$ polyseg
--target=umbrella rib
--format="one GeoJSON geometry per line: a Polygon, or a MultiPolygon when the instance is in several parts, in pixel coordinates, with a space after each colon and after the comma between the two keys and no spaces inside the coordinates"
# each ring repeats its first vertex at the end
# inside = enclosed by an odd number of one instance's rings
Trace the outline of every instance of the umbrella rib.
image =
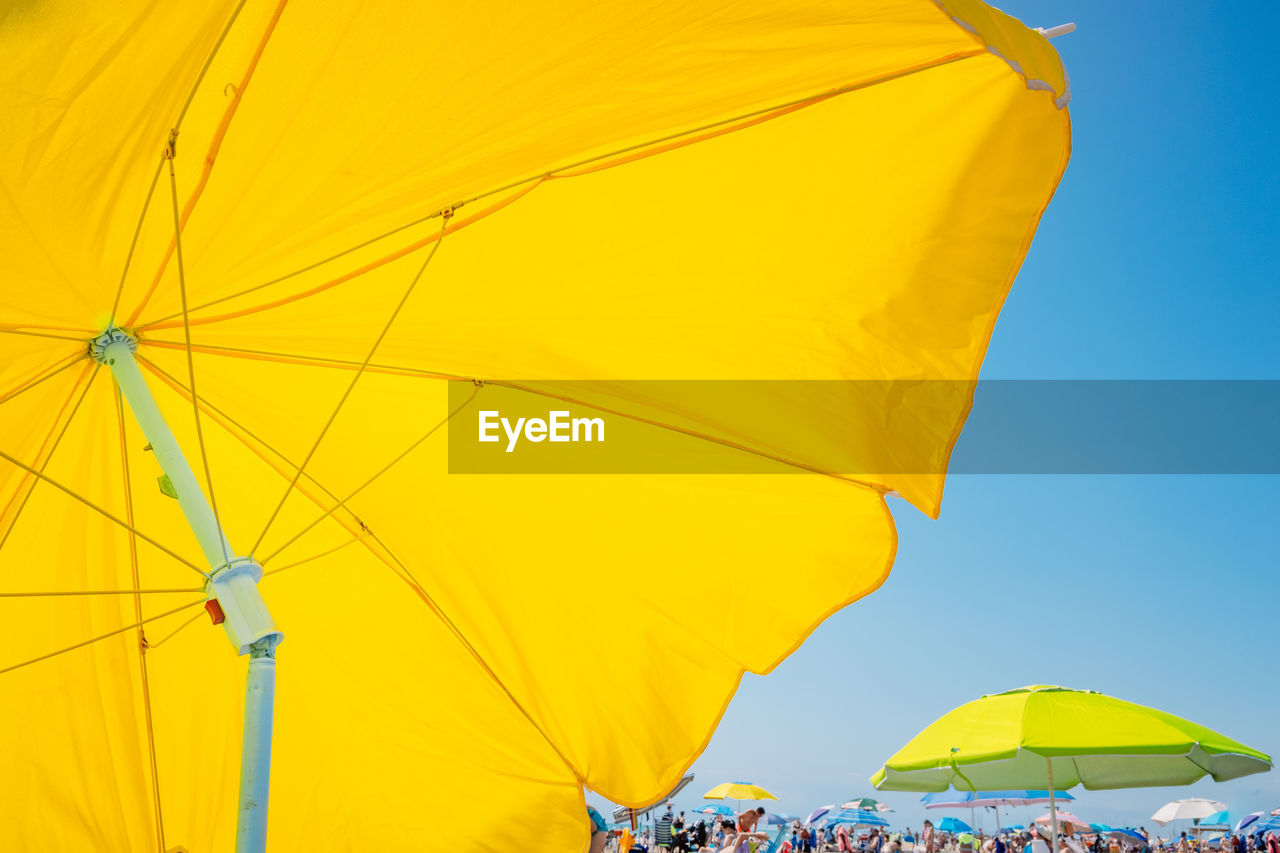
{"type": "MultiPolygon", "coordinates": [[[[55,419],[52,427],[43,444],[49,444],[48,453],[44,452],[43,445],[37,453],[37,459],[43,454],[44,459],[40,463],[38,476],[42,474],[47,467],[91,387],[100,365],[95,364],[92,371],[87,371],[88,378],[76,399],[69,415],[63,421],[62,416],[76,391],[75,385],[55,419]],[[58,422],[62,421],[60,429],[58,422]]],[[[7,527],[0,536],[0,550],[2,550],[16,526],[34,490],[34,482],[31,488],[26,490],[7,527]]],[[[3,513],[7,515],[13,499],[3,513]]],[[[20,492],[27,479],[23,477],[23,485],[18,486],[20,492]]],[[[84,378],[83,374],[77,381],[77,386],[84,378]]],[[[14,500],[18,496],[15,491],[14,500]]]]}
{"type": "Polygon", "coordinates": [[[143,533],[135,527],[66,486],[5,452],[0,449],[0,458],[24,470],[76,500],[95,512],[111,521],[123,529],[133,532],[137,537],[147,542],[184,565],[197,572],[207,579],[209,575],[193,562],[189,561],[151,537],[143,533]]]}
{"type": "MultiPolygon", "coordinates": [[[[442,211],[433,212],[381,234],[315,262],[271,280],[247,288],[238,292],[209,301],[193,307],[192,311],[197,312],[238,298],[285,281],[325,265],[417,225],[421,224],[441,215],[442,211]]],[[[181,312],[176,312],[145,322],[140,328],[155,326],[177,318],[181,312]]]]}
{"type": "Polygon", "coordinates": [[[143,588],[96,590],[69,590],[35,591],[0,592],[0,598],[49,597],[130,595],[154,594],[189,593],[203,592],[203,588],[181,587],[183,588],[143,588]]]}
{"type": "Polygon", "coordinates": [[[363,528],[360,533],[345,541],[321,552],[299,560],[264,572],[264,578],[284,571],[322,558],[345,548],[362,540],[368,533],[368,528],[363,528]]]}
{"type": "Polygon", "coordinates": [[[202,597],[178,607],[77,643],[0,669],[1,675],[44,661],[118,635],[174,614],[203,603],[206,599],[202,597]]]}
{"type": "Polygon", "coordinates": [[[147,650],[153,650],[171,639],[181,631],[195,622],[205,613],[202,611],[198,611],[174,629],[159,639],[153,642],[149,641],[147,645],[147,650]]]}
{"type": "Polygon", "coordinates": [[[423,602],[444,624],[449,631],[528,722],[579,781],[585,783],[585,775],[577,770],[552,739],[542,728],[491,667],[422,585],[404,563],[371,529],[368,535],[390,559],[399,569],[395,573],[407,581],[423,602]]]}
{"type": "MultiPolygon", "coordinates": [[[[549,179],[574,177],[665,152],[680,143],[687,144],[748,127],[842,95],[985,54],[985,47],[950,54],[910,68],[745,113],[614,150],[507,183],[455,203],[448,208],[427,214],[290,273],[195,307],[196,311],[239,298],[310,271],[429,220],[505,192],[520,189],[519,193],[458,224],[459,228],[500,209],[549,179]]],[[[196,324],[216,321],[272,308],[293,299],[287,298],[218,317],[195,319],[196,324]]],[[[179,316],[175,313],[138,325],[138,329],[157,327],[179,316]]],[[[376,267],[402,256],[402,250],[371,263],[368,267],[376,267]]],[[[346,275],[319,287],[323,289],[349,280],[355,275],[346,275]]],[[[420,243],[406,247],[409,251],[422,247],[420,243]]]]}
{"type": "MultiPolygon", "coordinates": [[[[198,353],[228,357],[254,358],[281,363],[315,367],[354,370],[359,369],[361,362],[354,360],[249,348],[207,344],[199,344],[192,347],[198,353]]],[[[472,377],[457,375],[371,361],[365,368],[368,372],[405,375],[434,379],[472,381],[472,377]]],[[[146,345],[167,349],[182,349],[184,345],[180,342],[146,338],[146,345]]]]}
{"type": "MultiPolygon", "coordinates": [[[[288,478],[287,474],[250,441],[245,441],[245,436],[261,445],[276,456],[291,468],[298,468],[286,455],[206,399],[199,401],[202,411],[283,477],[288,478]]],[[[137,359],[181,395],[191,393],[182,383],[162,368],[140,355],[137,359]]],[[[336,501],[337,495],[317,480],[314,476],[307,474],[305,479],[328,497],[336,501]]],[[[349,532],[354,533],[361,520],[351,513],[354,524],[339,522],[349,532]]],[[[320,509],[325,505],[314,496],[304,490],[303,494],[310,498],[320,509]]]]}
{"type": "Polygon", "coordinates": [[[175,230],[174,239],[182,313],[191,400],[197,440],[211,506],[222,549],[224,564],[231,564],[226,537],[221,534],[222,528],[203,435],[191,344],[184,262],[181,235],[182,230],[172,144],[168,159],[173,218],[175,230]]]}
{"type": "MultiPolygon", "coordinates": [[[[402,366],[370,362],[365,365],[366,371],[394,375],[404,375],[449,381],[470,381],[517,390],[594,409],[605,413],[698,438],[786,465],[872,490],[882,494],[885,490],[881,485],[772,454],[727,440],[587,402],[571,397],[553,394],[517,383],[491,380],[483,380],[402,366]]],[[[256,356],[283,363],[295,363],[313,367],[341,369],[360,369],[361,363],[350,360],[300,354],[211,345],[197,345],[195,351],[227,357],[252,358],[256,356]]],[[[170,341],[147,340],[148,345],[177,349],[183,344],[170,341]]]]}
{"type": "MultiPolygon", "coordinates": [[[[227,313],[197,318],[191,321],[193,325],[209,324],[250,315],[279,307],[312,296],[359,277],[370,271],[407,256],[502,209],[526,195],[539,185],[540,181],[529,185],[508,197],[474,214],[450,225],[449,221],[453,214],[453,208],[448,208],[435,214],[444,218],[440,230],[417,241],[409,244],[353,270],[303,291],[296,292],[271,301],[227,313]]],[[[172,328],[176,323],[155,322],[136,326],[137,331],[172,328]]]]}
{"type": "Polygon", "coordinates": [[[0,396],[0,404],[7,402],[49,380],[88,357],[87,352],[72,355],[59,365],[44,372],[0,396]]]}
{"type": "Polygon", "coordinates": [[[250,557],[256,552],[292,491],[307,466],[368,365],[403,307],[406,303],[441,245],[444,231],[451,217],[446,216],[441,219],[440,237],[434,243],[372,345],[362,364],[355,374],[333,410],[267,521],[250,551],[250,557]]]}
{"type": "MultiPolygon", "coordinates": [[[[396,375],[404,375],[449,381],[470,381],[517,390],[594,409],[598,411],[698,438],[773,461],[882,493],[886,490],[878,484],[806,464],[705,434],[608,408],[567,396],[553,394],[517,383],[491,380],[485,380],[402,366],[370,362],[364,366],[366,371],[396,375]]],[[[213,345],[197,345],[195,351],[227,357],[253,358],[258,357],[282,363],[297,363],[305,366],[340,369],[360,369],[361,363],[350,360],[292,353],[213,345]]],[[[147,344],[174,349],[181,348],[182,343],[170,341],[159,341],[148,339],[147,344]]]]}
{"type": "MultiPolygon", "coordinates": [[[[147,643],[144,629],[139,625],[137,629],[138,660],[151,775],[158,847],[160,853],[166,849],[158,772],[148,668],[146,659],[147,643]]],[[[126,520],[132,525],[135,519],[122,396],[117,387],[113,398],[118,427],[122,482],[125,500],[126,520]]],[[[136,536],[130,531],[128,539],[131,576],[134,589],[133,599],[135,619],[142,621],[141,586],[136,540],[136,536]]]]}
{"type": "MultiPolygon", "coordinates": [[[[23,336],[72,341],[87,344],[87,336],[64,335],[26,329],[7,328],[5,329],[0,329],[0,333],[23,336]]],[[[86,335],[92,335],[87,332],[86,335]]]]}
{"type": "MultiPolygon", "coordinates": [[[[109,325],[114,326],[125,284],[145,219],[163,168],[166,157],[162,154],[152,178],[136,223],[112,305],[109,325]]],[[[243,8],[247,0],[240,0],[216,40],[189,91],[173,126],[175,135],[180,128],[199,88],[227,36],[243,8]]]]}
{"type": "Polygon", "coordinates": [[[318,517],[260,562],[265,565],[296,541],[330,516],[334,512],[343,507],[354,497],[406,457],[452,419],[459,412],[473,401],[481,389],[481,385],[477,383],[468,397],[426,432],[414,441],[398,455],[337,503],[318,517]]]}
{"type": "Polygon", "coordinates": [[[637,415],[616,410],[567,396],[554,394],[513,382],[482,380],[487,384],[530,393],[547,398],[582,406],[608,414],[668,430],[753,455],[791,467],[828,477],[846,483],[866,488],[882,495],[888,490],[881,485],[756,449],[728,440],[637,415]]]}

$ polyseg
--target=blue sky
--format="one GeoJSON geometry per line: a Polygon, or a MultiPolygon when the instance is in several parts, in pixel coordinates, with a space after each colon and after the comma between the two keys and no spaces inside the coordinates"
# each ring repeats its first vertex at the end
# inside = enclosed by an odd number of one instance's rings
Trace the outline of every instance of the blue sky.
{"type": "MultiPolygon", "coordinates": [[[[1275,680],[1276,602],[1280,600],[1280,476],[957,476],[950,479],[940,521],[932,522],[899,500],[891,502],[901,537],[894,573],[881,590],[830,619],[768,678],[748,676],[695,770],[693,793],[676,799],[680,809],[701,805],[700,793],[723,780],[753,780],[779,794],[778,810],[805,813],[819,805],[874,793],[866,780],[884,760],[938,715],[979,695],[1029,683],[1052,683],[1094,689],[1186,716],[1272,754],[1280,754],[1280,688],[1275,680]]],[[[1270,89],[1280,74],[1280,6],[1262,3],[1042,2],[1019,0],[998,5],[1036,27],[1076,21],[1079,31],[1055,40],[1073,81],[1074,158],[997,326],[983,374],[985,378],[1280,379],[1280,180],[1276,157],[1280,128],[1270,89]]],[[[1202,795],[1227,802],[1234,818],[1254,809],[1280,807],[1280,774],[1273,772],[1226,783],[1110,792],[1075,791],[1073,810],[1086,820],[1152,826],[1149,815],[1168,800],[1202,795]]],[[[885,793],[895,826],[919,826],[924,816],[916,795],[885,793]]],[[[1019,823],[1040,812],[1038,807],[1014,812],[1019,823]]]]}

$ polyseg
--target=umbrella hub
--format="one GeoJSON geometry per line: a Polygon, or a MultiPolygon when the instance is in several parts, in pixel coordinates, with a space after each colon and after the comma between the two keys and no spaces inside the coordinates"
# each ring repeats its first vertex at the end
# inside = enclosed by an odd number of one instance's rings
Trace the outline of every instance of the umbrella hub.
{"type": "Polygon", "coordinates": [[[89,347],[90,355],[97,363],[110,366],[109,357],[106,350],[114,344],[123,344],[132,353],[137,351],[137,339],[120,328],[110,327],[91,341],[89,347]]]}

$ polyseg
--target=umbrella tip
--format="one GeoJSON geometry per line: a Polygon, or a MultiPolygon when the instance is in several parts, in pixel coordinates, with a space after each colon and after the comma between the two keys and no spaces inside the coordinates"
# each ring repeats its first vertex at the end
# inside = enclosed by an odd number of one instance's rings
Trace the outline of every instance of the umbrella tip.
{"type": "Polygon", "coordinates": [[[1058,26],[1047,28],[1037,28],[1037,31],[1042,34],[1045,38],[1050,39],[1073,32],[1078,28],[1074,22],[1070,22],[1058,26]]]}

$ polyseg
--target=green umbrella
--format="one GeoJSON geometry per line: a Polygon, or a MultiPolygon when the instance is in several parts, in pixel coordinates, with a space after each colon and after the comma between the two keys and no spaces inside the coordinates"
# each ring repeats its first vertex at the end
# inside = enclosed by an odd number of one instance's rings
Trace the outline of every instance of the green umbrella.
{"type": "MultiPolygon", "coordinates": [[[[966,791],[1007,788],[1049,789],[1052,804],[1053,791],[1081,784],[1090,790],[1190,784],[1208,774],[1218,782],[1272,769],[1271,757],[1207,728],[1164,712],[1094,692],[1047,685],[1035,685],[986,696],[958,707],[937,720],[890,758],[871,780],[876,790],[943,791],[951,787],[966,791]]],[[[1057,848],[1057,819],[1052,822],[1052,852],[1057,848]]]]}
{"type": "Polygon", "coordinates": [[[869,811],[890,811],[892,810],[876,799],[868,797],[863,797],[859,798],[855,798],[842,804],[841,809],[853,809],[869,811]]]}

